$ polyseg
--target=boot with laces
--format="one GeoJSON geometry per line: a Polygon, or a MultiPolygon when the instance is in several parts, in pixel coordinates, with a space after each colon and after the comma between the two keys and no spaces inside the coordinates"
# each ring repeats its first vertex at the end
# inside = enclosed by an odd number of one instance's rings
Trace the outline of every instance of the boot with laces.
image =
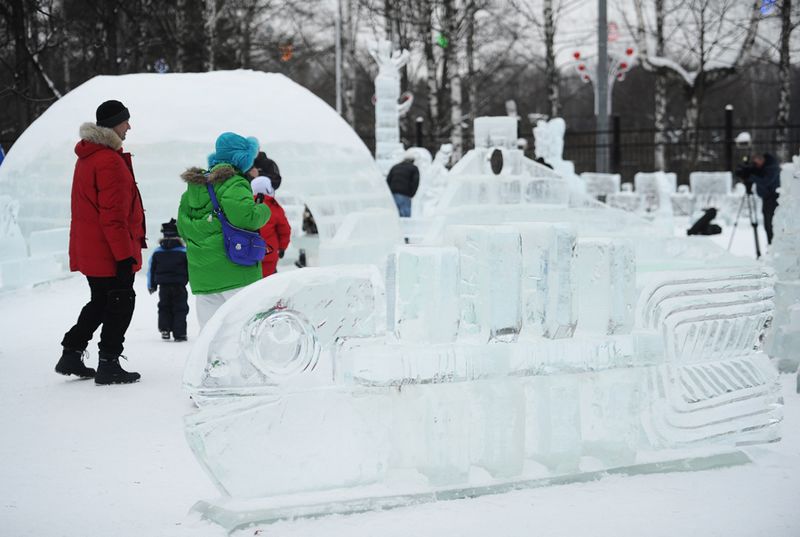
{"type": "Polygon", "coordinates": [[[110,354],[101,352],[99,356],[99,361],[97,373],[95,377],[95,385],[126,384],[137,382],[141,377],[139,373],[135,372],[127,372],[120,366],[119,359],[122,355],[110,354]]]}
{"type": "Polygon", "coordinates": [[[86,366],[84,362],[88,355],[86,351],[75,350],[64,348],[60,359],[55,367],[56,372],[63,375],[75,375],[81,378],[86,379],[95,377],[96,373],[95,369],[86,366]]]}

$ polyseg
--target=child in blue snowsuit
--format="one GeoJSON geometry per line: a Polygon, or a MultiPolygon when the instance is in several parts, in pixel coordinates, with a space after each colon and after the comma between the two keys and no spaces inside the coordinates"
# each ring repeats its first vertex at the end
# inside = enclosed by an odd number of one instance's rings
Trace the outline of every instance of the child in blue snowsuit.
{"type": "Polygon", "coordinates": [[[148,289],[151,294],[158,288],[159,292],[158,313],[158,327],[163,340],[169,340],[171,333],[175,341],[187,341],[188,294],[186,288],[188,281],[188,269],[185,246],[179,236],[175,218],[161,225],[161,230],[163,236],[158,247],[151,256],[147,275],[148,289]]]}

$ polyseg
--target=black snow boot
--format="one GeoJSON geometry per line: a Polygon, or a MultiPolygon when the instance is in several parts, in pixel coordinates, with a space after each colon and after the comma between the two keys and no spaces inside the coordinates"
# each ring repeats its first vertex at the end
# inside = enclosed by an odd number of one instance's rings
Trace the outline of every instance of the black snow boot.
{"type": "Polygon", "coordinates": [[[63,375],[74,375],[86,379],[95,377],[96,374],[95,369],[85,366],[84,360],[88,353],[81,351],[64,348],[60,359],[55,367],[56,372],[63,375]]]}
{"type": "Polygon", "coordinates": [[[125,384],[137,382],[140,378],[140,374],[136,372],[128,372],[122,369],[119,363],[119,359],[120,355],[102,353],[101,351],[99,358],[98,370],[95,379],[95,385],[125,384]]]}

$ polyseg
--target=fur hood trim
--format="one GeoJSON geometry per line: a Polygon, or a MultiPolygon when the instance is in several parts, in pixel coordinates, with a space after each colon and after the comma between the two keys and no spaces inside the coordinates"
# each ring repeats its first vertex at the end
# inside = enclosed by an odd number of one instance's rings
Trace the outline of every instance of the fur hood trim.
{"type": "Polygon", "coordinates": [[[97,144],[106,146],[116,151],[122,148],[123,142],[122,140],[113,129],[96,125],[95,123],[87,122],[82,124],[79,130],[79,134],[81,139],[97,144]]]}
{"type": "Polygon", "coordinates": [[[193,167],[188,169],[180,176],[186,183],[203,185],[207,183],[216,184],[224,182],[237,174],[235,170],[232,166],[224,165],[220,165],[210,172],[197,167],[193,167]]]}

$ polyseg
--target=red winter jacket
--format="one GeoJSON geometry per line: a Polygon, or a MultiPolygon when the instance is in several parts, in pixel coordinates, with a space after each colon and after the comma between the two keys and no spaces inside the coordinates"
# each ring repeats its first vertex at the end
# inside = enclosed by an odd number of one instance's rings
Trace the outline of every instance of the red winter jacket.
{"type": "Polygon", "coordinates": [[[134,179],[130,154],[121,152],[122,141],[112,129],[100,127],[92,123],[85,123],[80,130],[81,139],[74,149],[78,157],[73,178],[71,200],[71,219],[69,253],[71,271],[79,271],[87,276],[100,277],[116,276],[116,262],[132,257],[137,261],[132,270],[138,271],[142,265],[141,249],[146,248],[144,214],[140,193],[134,179]]]}
{"type": "Polygon", "coordinates": [[[273,197],[265,196],[263,203],[267,205],[271,212],[271,216],[265,225],[259,230],[260,234],[272,251],[263,258],[262,263],[262,276],[265,277],[275,273],[279,257],[279,250],[284,250],[289,246],[291,232],[291,228],[286,217],[285,212],[278,202],[273,197]]]}

